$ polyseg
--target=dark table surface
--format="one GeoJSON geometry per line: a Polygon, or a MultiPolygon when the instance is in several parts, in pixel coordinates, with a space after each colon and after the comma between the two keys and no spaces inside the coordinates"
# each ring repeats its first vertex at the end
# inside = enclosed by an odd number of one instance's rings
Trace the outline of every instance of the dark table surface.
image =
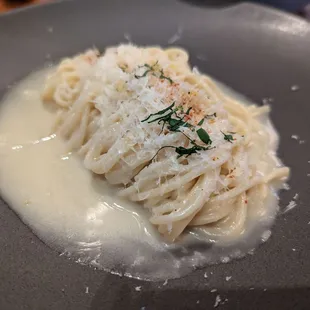
{"type": "MultiPolygon", "coordinates": [[[[301,12],[306,5],[310,2],[309,0],[248,0],[253,2],[270,5],[281,9],[286,10],[293,12],[301,12]]],[[[23,6],[37,4],[46,3],[55,0],[0,0],[0,12],[4,12],[23,6]]],[[[240,0],[216,0],[215,3],[224,3],[241,2],[240,0]]],[[[204,0],[196,0],[202,2],[211,2],[204,0]]]]}

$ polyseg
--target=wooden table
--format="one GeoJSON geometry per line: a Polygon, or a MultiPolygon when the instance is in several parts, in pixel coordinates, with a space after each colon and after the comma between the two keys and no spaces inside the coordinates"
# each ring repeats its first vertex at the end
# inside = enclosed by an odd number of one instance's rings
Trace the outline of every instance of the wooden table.
{"type": "Polygon", "coordinates": [[[29,5],[32,4],[47,3],[45,2],[54,1],[52,0],[33,0],[23,3],[18,3],[16,0],[15,4],[10,4],[9,1],[1,0],[0,1],[0,13],[3,12],[5,12],[13,9],[16,8],[29,5]]]}

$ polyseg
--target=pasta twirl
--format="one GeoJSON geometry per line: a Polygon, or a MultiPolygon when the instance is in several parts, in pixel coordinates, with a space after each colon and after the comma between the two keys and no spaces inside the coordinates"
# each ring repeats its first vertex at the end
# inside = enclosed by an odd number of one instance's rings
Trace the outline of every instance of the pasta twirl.
{"type": "Polygon", "coordinates": [[[247,219],[248,203],[255,206],[255,199],[266,199],[265,192],[271,190],[270,183],[277,181],[284,182],[289,174],[289,169],[280,165],[275,153],[274,142],[267,123],[262,121],[269,107],[247,106],[229,96],[208,77],[189,67],[187,53],[182,49],[141,48],[130,45],[108,48],[102,57],[95,51],[88,51],[71,59],[62,61],[55,72],[48,79],[42,95],[44,101],[56,104],[59,114],[54,128],[67,142],[69,149],[78,152],[83,158],[85,167],[96,174],[104,175],[109,183],[120,185],[119,195],[140,203],[150,210],[150,220],[167,239],[174,240],[180,236],[186,227],[200,227],[207,233],[230,237],[242,234],[247,219]]]}

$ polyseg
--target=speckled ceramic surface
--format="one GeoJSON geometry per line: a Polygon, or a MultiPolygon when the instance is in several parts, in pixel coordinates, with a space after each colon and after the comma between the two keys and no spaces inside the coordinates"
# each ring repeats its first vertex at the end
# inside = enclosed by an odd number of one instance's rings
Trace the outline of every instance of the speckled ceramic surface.
{"type": "Polygon", "coordinates": [[[309,60],[310,42],[310,25],[303,20],[266,8],[249,4],[240,4],[216,7],[214,1],[204,1],[213,5],[198,6],[203,1],[195,1],[195,5],[185,1],[163,0],[115,0],[111,1],[91,0],[74,0],[36,7],[0,16],[0,97],[7,91],[7,87],[37,68],[41,67],[50,59],[55,61],[64,56],[73,54],[94,45],[101,49],[109,45],[125,42],[129,36],[136,44],[159,44],[165,46],[172,42],[187,49],[191,56],[191,63],[257,102],[261,102],[265,98],[272,98],[272,118],[281,136],[279,155],[292,170],[291,189],[282,193],[281,200],[283,210],[295,196],[297,208],[278,217],[270,240],[244,259],[224,265],[211,266],[180,279],[157,283],[145,282],[116,276],[79,265],[59,255],[41,242],[4,203],[0,203],[0,309],[7,310],[27,309],[31,310],[96,309],[100,310],[117,309],[212,309],[219,299],[218,308],[226,309],[309,309],[310,297],[310,248],[309,243],[310,223],[310,138],[310,104],[310,64],[309,60]]]}

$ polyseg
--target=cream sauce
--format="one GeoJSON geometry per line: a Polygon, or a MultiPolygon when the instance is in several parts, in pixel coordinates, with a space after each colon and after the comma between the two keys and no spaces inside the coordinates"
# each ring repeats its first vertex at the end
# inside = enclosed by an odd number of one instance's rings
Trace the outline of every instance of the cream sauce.
{"type": "MultiPolygon", "coordinates": [[[[40,92],[47,69],[30,75],[16,86],[5,98],[1,106],[0,121],[0,185],[1,195],[5,200],[17,213],[25,224],[30,226],[37,235],[51,247],[81,263],[85,263],[112,272],[149,280],[156,280],[179,277],[188,273],[196,267],[200,267],[210,263],[227,262],[232,257],[241,257],[270,236],[269,228],[275,218],[277,201],[276,195],[271,194],[269,207],[257,211],[247,230],[241,239],[224,246],[219,246],[211,243],[207,244],[205,236],[195,229],[181,244],[169,245],[162,240],[157,231],[148,221],[149,214],[139,205],[125,201],[116,196],[116,189],[108,185],[103,178],[96,177],[83,167],[81,159],[67,151],[65,143],[51,132],[56,115],[41,103],[40,92]],[[257,221],[257,216],[264,220],[257,221]]],[[[211,241],[209,235],[207,240],[211,241]]]]}

